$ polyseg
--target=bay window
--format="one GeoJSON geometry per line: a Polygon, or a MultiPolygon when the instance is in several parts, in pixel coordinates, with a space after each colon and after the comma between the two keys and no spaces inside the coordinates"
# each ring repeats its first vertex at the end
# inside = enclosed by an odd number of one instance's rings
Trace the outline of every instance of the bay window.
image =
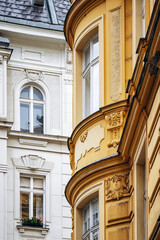
{"type": "Polygon", "coordinates": [[[83,79],[83,118],[84,118],[91,114],[99,109],[99,44],[98,35],[96,35],[89,41],[84,49],[83,54],[83,71],[82,75],[83,79]]]}
{"type": "Polygon", "coordinates": [[[44,99],[42,94],[40,90],[39,89],[32,86],[28,86],[24,88],[23,88],[20,94],[20,130],[24,132],[29,132],[38,133],[42,134],[44,131],[44,126],[43,122],[44,118],[44,99]]]}
{"type": "Polygon", "coordinates": [[[41,218],[43,221],[44,224],[45,220],[44,216],[45,196],[45,183],[44,178],[40,177],[34,177],[26,175],[21,175],[20,178],[20,214],[22,219],[29,218],[33,218],[31,217],[37,218],[41,218]]]}
{"type": "Polygon", "coordinates": [[[83,240],[98,240],[99,238],[99,212],[98,199],[95,199],[91,201],[83,208],[83,240]]]}

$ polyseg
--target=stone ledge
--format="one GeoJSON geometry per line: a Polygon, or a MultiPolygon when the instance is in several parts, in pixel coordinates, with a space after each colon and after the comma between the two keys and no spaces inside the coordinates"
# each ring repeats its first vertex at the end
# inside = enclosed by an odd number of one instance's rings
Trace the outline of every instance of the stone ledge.
{"type": "Polygon", "coordinates": [[[42,227],[35,227],[29,226],[17,225],[17,228],[20,234],[24,235],[23,236],[27,235],[28,236],[35,236],[35,231],[37,234],[37,236],[44,236],[45,239],[45,236],[49,233],[47,232],[51,229],[50,228],[42,227]]]}

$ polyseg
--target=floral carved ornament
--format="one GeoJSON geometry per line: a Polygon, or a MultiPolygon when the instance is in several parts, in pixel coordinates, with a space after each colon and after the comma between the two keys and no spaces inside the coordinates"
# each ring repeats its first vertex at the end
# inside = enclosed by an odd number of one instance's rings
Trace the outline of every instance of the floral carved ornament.
{"type": "Polygon", "coordinates": [[[119,200],[120,198],[125,196],[128,195],[129,191],[130,191],[129,184],[129,173],[125,173],[124,175],[114,175],[113,177],[105,179],[105,193],[107,202],[109,200],[115,199],[119,200]]]}

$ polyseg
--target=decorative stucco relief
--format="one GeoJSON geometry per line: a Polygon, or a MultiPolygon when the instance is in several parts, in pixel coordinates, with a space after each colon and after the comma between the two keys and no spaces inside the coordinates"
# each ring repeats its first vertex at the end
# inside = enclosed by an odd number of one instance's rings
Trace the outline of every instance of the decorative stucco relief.
{"type": "Polygon", "coordinates": [[[98,125],[93,128],[87,131],[81,135],[75,146],[75,165],[80,158],[85,156],[86,152],[90,151],[93,147],[95,150],[96,151],[100,149],[100,143],[103,138],[104,140],[104,128],[103,128],[99,125],[98,125]]]}
{"type": "Polygon", "coordinates": [[[121,198],[129,194],[130,190],[129,183],[129,173],[125,173],[124,175],[114,175],[113,177],[105,179],[105,191],[106,201],[107,201],[115,199],[119,200],[121,198]]]}
{"type": "Polygon", "coordinates": [[[34,81],[43,80],[43,73],[41,71],[37,71],[26,69],[24,69],[24,78],[26,78],[30,81],[34,81]]]}
{"type": "Polygon", "coordinates": [[[23,161],[25,166],[31,168],[32,170],[37,169],[43,168],[42,167],[44,163],[45,159],[36,155],[26,155],[21,157],[23,161]]]}
{"type": "Polygon", "coordinates": [[[113,101],[115,101],[119,98],[121,93],[122,93],[122,88],[121,69],[121,9],[119,8],[112,11],[110,13],[110,30],[111,34],[110,45],[111,53],[110,51],[111,57],[111,63],[110,67],[111,73],[111,92],[110,94],[113,101]]]}
{"type": "Polygon", "coordinates": [[[88,133],[88,131],[87,131],[83,133],[80,138],[80,141],[83,142],[86,140],[88,133]]]}
{"type": "Polygon", "coordinates": [[[12,158],[13,164],[17,169],[25,169],[25,170],[27,169],[33,171],[41,171],[50,172],[53,167],[53,163],[51,162],[46,161],[46,159],[41,157],[37,155],[25,155],[23,156],[22,156],[18,158],[12,158]]]}
{"type": "Polygon", "coordinates": [[[110,114],[106,115],[107,127],[107,131],[109,136],[109,140],[108,145],[109,148],[112,147],[116,148],[120,141],[121,134],[122,132],[122,128],[124,120],[125,113],[124,111],[120,111],[118,112],[114,112],[110,114]]]}

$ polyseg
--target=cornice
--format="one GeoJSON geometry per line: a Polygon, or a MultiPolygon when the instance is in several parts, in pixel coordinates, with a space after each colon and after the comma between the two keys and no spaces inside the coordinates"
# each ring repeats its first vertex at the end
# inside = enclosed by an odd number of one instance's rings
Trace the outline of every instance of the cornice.
{"type": "Polygon", "coordinates": [[[11,136],[16,138],[18,137],[20,139],[32,139],[42,141],[57,142],[66,144],[67,140],[67,137],[65,136],[59,136],[53,135],[43,134],[27,133],[19,131],[15,131],[13,130],[9,132],[9,136],[11,136]]]}
{"type": "Polygon", "coordinates": [[[66,197],[69,203],[72,205],[76,196],[80,190],[84,188],[94,181],[96,181],[99,179],[105,178],[109,175],[119,173],[117,172],[122,172],[129,171],[129,168],[128,161],[123,159],[120,154],[116,154],[103,159],[100,159],[82,168],[73,175],[69,181],[66,187],[65,192],[66,197]]]}
{"type": "Polygon", "coordinates": [[[82,18],[86,16],[87,13],[97,6],[106,1],[104,0],[80,0],[82,1],[75,0],[72,5],[67,14],[64,25],[64,31],[65,37],[71,49],[72,49],[73,42],[75,31],[77,27],[77,26],[82,19],[82,18]]]}

